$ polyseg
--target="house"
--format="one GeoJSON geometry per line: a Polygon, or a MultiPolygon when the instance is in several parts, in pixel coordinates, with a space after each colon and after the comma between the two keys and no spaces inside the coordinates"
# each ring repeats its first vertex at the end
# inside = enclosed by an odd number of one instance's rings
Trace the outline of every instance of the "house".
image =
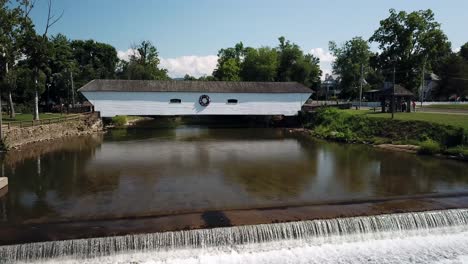
{"type": "Polygon", "coordinates": [[[439,85],[440,79],[440,77],[433,73],[426,73],[424,76],[424,83],[422,93],[422,99],[425,101],[432,101],[434,96],[433,92],[436,90],[439,85]]]}
{"type": "Polygon", "coordinates": [[[305,101],[311,96],[312,90],[304,85],[294,82],[260,82],[188,81],[130,80],[93,80],[78,90],[94,105],[95,111],[99,111],[102,117],[112,117],[118,115],[157,115],[168,116],[191,115],[279,115],[290,116],[297,115],[305,101]]]}
{"type": "Polygon", "coordinates": [[[326,74],[325,79],[322,81],[320,89],[318,96],[324,98],[324,99],[332,97],[336,97],[341,93],[341,89],[339,87],[339,80],[340,76],[335,74],[326,74]]]}

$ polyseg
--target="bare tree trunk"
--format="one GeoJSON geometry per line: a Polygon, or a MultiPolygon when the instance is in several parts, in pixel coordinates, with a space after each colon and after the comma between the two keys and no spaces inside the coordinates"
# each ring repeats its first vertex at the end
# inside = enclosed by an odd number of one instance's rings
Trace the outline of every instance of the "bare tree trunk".
{"type": "Polygon", "coordinates": [[[37,88],[38,83],[37,76],[37,71],[34,77],[35,79],[34,84],[35,82],[35,89],[34,108],[34,112],[33,119],[35,120],[39,120],[39,111],[38,106],[39,102],[38,93],[38,86],[37,88]]]}
{"type": "Polygon", "coordinates": [[[8,101],[10,112],[10,118],[14,119],[16,115],[15,112],[14,104],[12,98],[12,94],[10,90],[8,93],[8,101]]]}

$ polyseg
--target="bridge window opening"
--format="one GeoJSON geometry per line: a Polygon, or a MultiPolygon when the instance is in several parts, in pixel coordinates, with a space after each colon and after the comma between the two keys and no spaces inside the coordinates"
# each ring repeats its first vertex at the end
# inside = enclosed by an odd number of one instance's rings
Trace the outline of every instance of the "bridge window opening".
{"type": "Polygon", "coordinates": [[[238,100],[236,99],[228,99],[227,102],[227,104],[237,104],[238,102],[238,100]]]}
{"type": "Polygon", "coordinates": [[[180,104],[181,103],[181,99],[170,99],[170,103],[173,104],[180,104]]]}

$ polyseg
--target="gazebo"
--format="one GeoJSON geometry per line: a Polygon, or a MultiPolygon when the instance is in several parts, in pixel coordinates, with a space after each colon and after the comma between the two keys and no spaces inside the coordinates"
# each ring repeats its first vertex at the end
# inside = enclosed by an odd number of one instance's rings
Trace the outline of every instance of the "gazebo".
{"type": "Polygon", "coordinates": [[[392,101],[393,105],[395,108],[395,112],[400,112],[402,111],[411,112],[411,100],[414,96],[412,92],[400,85],[396,84],[393,91],[393,85],[388,85],[384,88],[376,91],[372,91],[372,97],[377,100],[381,102],[382,112],[391,112],[392,101]],[[402,109],[404,102],[406,105],[406,109],[402,109]]]}

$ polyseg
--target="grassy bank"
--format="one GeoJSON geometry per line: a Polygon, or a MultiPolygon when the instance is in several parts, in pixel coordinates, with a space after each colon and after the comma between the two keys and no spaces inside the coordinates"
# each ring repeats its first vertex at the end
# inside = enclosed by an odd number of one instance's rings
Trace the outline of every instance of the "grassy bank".
{"type": "MultiPolygon", "coordinates": [[[[395,113],[395,120],[414,121],[421,121],[439,124],[442,125],[458,127],[462,128],[466,131],[468,131],[468,115],[459,115],[443,114],[429,113],[418,112],[414,113],[395,113]]],[[[371,118],[380,118],[391,119],[391,113],[385,113],[375,112],[368,110],[343,110],[343,112],[353,115],[364,115],[371,118]]]]}
{"type": "Polygon", "coordinates": [[[305,127],[310,129],[315,136],[338,141],[347,142],[378,144],[388,143],[395,144],[410,144],[420,146],[420,154],[435,154],[442,153],[459,156],[463,158],[468,158],[467,153],[467,146],[468,116],[457,116],[433,114],[421,113],[397,113],[394,120],[390,119],[390,114],[375,113],[366,111],[326,109],[321,109],[315,113],[302,115],[303,123],[305,127]]]}
{"type": "Polygon", "coordinates": [[[434,105],[428,105],[423,107],[426,108],[443,109],[451,109],[464,110],[468,110],[468,104],[432,104],[434,105]]]}

